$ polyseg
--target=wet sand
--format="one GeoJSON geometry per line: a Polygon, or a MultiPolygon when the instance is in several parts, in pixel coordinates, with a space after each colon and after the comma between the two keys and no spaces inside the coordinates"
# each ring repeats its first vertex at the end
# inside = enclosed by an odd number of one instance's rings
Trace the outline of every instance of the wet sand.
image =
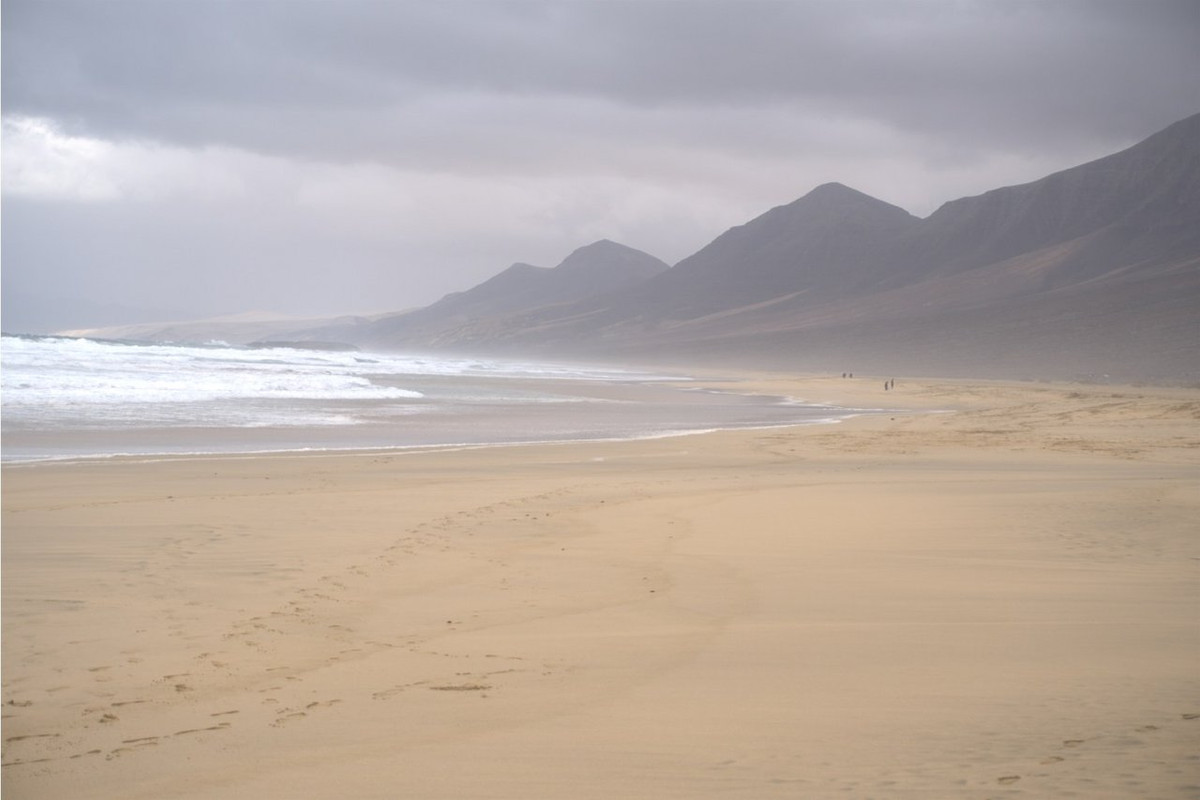
{"type": "Polygon", "coordinates": [[[186,459],[8,466],[3,471],[3,789],[6,797],[190,798],[257,797],[583,798],[640,797],[1196,797],[1200,790],[1200,390],[901,380],[886,394],[881,379],[788,379],[760,376],[720,386],[848,405],[912,409],[828,426],[730,432],[660,440],[383,454],[186,459]]]}

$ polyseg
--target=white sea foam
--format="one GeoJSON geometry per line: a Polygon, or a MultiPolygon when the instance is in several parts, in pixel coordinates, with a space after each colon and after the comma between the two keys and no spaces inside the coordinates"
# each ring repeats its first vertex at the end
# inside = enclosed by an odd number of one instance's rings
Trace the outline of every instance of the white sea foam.
{"type": "MultiPolygon", "coordinates": [[[[219,343],[196,346],[144,344],[59,337],[3,336],[2,404],[9,426],[31,429],[70,427],[89,429],[118,426],[154,427],[207,426],[241,427],[354,425],[370,419],[413,414],[446,398],[427,398],[426,392],[410,387],[423,380],[458,377],[562,380],[627,380],[657,377],[616,370],[604,370],[536,363],[282,348],[238,348],[219,343]]],[[[483,388],[475,381],[452,393],[459,403],[550,403],[579,402],[581,398],[532,390],[483,388]]]]}
{"type": "Polygon", "coordinates": [[[3,404],[8,408],[54,404],[81,405],[183,403],[239,399],[397,399],[422,397],[419,392],[375,383],[367,375],[369,365],[356,363],[346,355],[275,349],[253,350],[218,347],[179,347],[163,345],[136,345],[79,339],[3,337],[3,404]]]}
{"type": "Polygon", "coordinates": [[[5,460],[133,454],[357,449],[637,438],[723,428],[798,424],[837,414],[833,409],[782,406],[778,399],[732,393],[680,391],[663,383],[688,379],[623,370],[528,362],[282,348],[253,349],[214,344],[195,346],[153,345],[54,337],[4,336],[0,345],[5,460]]]}

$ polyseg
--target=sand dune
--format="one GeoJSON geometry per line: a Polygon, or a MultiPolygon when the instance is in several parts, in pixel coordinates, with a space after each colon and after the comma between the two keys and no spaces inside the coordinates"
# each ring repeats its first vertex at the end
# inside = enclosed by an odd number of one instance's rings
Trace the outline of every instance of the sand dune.
{"type": "Polygon", "coordinates": [[[758,378],[736,385],[815,400],[908,409],[831,426],[715,434],[652,441],[399,454],[136,461],[7,467],[3,476],[3,790],[13,797],[313,797],[525,798],[698,797],[1195,797],[1200,795],[1200,541],[1200,391],[904,380],[890,393],[876,380],[758,378]]]}

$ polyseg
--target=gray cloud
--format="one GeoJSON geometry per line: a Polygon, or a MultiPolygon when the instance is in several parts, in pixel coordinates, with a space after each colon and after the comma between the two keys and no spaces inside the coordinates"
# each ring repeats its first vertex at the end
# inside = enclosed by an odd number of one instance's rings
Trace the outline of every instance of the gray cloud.
{"type": "Polygon", "coordinates": [[[470,285],[517,259],[552,264],[589,237],[614,237],[671,261],[684,257],[730,226],[829,180],[840,180],[921,214],[956,196],[1033,178],[1124,146],[1200,108],[1200,11],[1194,2],[760,2],[754,1],[427,2],[11,0],[4,5],[2,74],[5,128],[5,286],[49,290],[56,281],[162,308],[187,288],[184,306],[203,313],[269,306],[289,310],[403,307],[470,285]],[[99,249],[114,255],[100,266],[86,255],[99,249]],[[337,286],[323,278],[336,263],[337,286]]]}
{"type": "Polygon", "coordinates": [[[1180,116],[1181,106],[1196,101],[1200,10],[1189,2],[844,3],[840,2],[291,2],[199,2],[26,0],[5,5],[4,94],[7,112],[59,118],[77,132],[106,136],[143,136],[192,144],[220,144],[323,158],[402,159],[425,129],[417,118],[433,101],[493,111],[499,101],[537,99],[551,108],[565,98],[591,98],[630,110],[726,107],[740,109],[779,105],[801,112],[884,120],[901,129],[1023,143],[1034,124],[1043,137],[1077,137],[1104,127],[1107,136],[1139,136],[1180,116]]]}

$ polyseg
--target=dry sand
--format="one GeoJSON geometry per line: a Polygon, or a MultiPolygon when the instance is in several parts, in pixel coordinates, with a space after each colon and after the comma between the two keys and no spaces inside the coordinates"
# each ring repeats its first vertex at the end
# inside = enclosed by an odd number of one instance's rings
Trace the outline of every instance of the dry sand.
{"type": "Polygon", "coordinates": [[[1197,797],[1200,793],[1200,394],[1193,390],[903,381],[885,395],[880,380],[759,378],[754,387],[814,400],[956,411],[860,418],[838,425],[642,441],[421,453],[61,464],[6,468],[3,475],[4,798],[342,798],[1197,797]]]}

